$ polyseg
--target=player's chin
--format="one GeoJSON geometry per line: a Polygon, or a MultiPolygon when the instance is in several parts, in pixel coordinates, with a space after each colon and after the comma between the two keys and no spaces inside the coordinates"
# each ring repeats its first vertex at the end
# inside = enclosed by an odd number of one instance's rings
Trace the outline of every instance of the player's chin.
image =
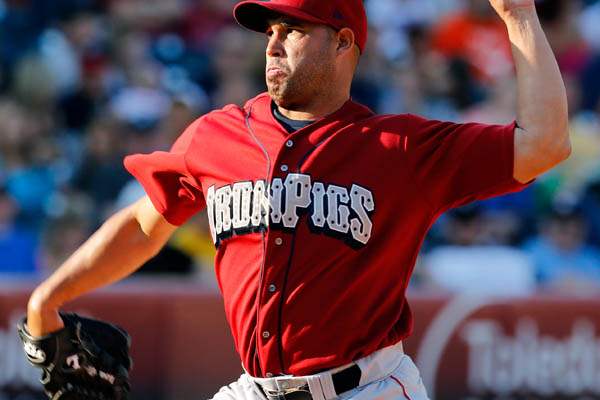
{"type": "Polygon", "coordinates": [[[283,95],[280,93],[273,93],[269,92],[271,98],[275,104],[279,107],[290,110],[295,109],[295,103],[291,97],[283,95]]]}
{"type": "Polygon", "coordinates": [[[272,82],[267,82],[268,92],[273,101],[280,107],[287,109],[293,109],[294,106],[297,105],[300,92],[298,90],[294,83],[289,80],[282,81],[272,82]]]}
{"type": "Polygon", "coordinates": [[[276,75],[272,76],[267,76],[266,78],[266,82],[267,86],[271,91],[271,87],[275,89],[279,87],[283,87],[285,85],[286,81],[283,76],[279,75],[276,75]]]}
{"type": "Polygon", "coordinates": [[[267,82],[268,94],[269,92],[270,97],[274,100],[277,105],[282,106],[285,101],[285,90],[283,86],[279,83],[273,83],[267,82]]]}

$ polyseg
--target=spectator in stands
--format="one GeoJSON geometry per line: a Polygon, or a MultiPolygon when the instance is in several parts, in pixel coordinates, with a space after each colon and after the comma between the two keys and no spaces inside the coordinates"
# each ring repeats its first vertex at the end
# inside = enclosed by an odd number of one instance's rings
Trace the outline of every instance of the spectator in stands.
{"type": "Polygon", "coordinates": [[[224,28],[231,25],[231,10],[235,4],[235,0],[205,0],[192,2],[185,14],[184,25],[184,34],[187,40],[193,48],[198,49],[209,50],[212,45],[217,34],[224,28]]]}
{"type": "Polygon", "coordinates": [[[423,264],[426,280],[423,286],[440,288],[453,293],[472,293],[496,295],[524,295],[532,293],[535,288],[534,269],[524,252],[508,246],[489,244],[489,237],[486,233],[486,221],[479,205],[474,205],[458,209],[449,214],[442,228],[447,244],[435,248],[424,256],[423,264]]]}
{"type": "Polygon", "coordinates": [[[107,212],[112,211],[112,203],[123,187],[131,179],[122,166],[122,159],[126,150],[123,144],[125,142],[120,125],[115,121],[107,117],[93,121],[86,139],[86,153],[83,158],[83,163],[76,172],[73,182],[75,188],[90,195],[94,203],[94,221],[104,220],[107,212]]]}
{"type": "Polygon", "coordinates": [[[259,71],[264,70],[264,57],[260,56],[261,52],[257,50],[262,43],[255,38],[249,38],[240,27],[231,26],[223,29],[215,38],[215,47],[213,57],[215,66],[219,80],[219,84],[213,94],[214,103],[218,108],[230,103],[237,104],[243,104],[245,99],[253,97],[257,90],[264,88],[264,80],[259,71]],[[256,76],[261,76],[260,80],[252,78],[256,76]]]}
{"type": "Polygon", "coordinates": [[[208,220],[205,211],[193,217],[189,223],[179,229],[174,235],[170,241],[171,245],[190,255],[194,260],[194,262],[199,269],[200,273],[207,277],[207,280],[214,280],[213,262],[216,251],[213,243],[208,224],[208,220]]]}
{"type": "MultiPolygon", "coordinates": [[[[596,115],[600,116],[600,49],[598,49],[596,53],[582,72],[580,76],[580,86],[582,87],[581,102],[582,108],[593,113],[597,113],[596,115]]],[[[600,28],[600,23],[597,24],[600,28]]],[[[600,9],[600,3],[598,3],[600,9]]]]}
{"type": "Polygon", "coordinates": [[[36,259],[37,239],[35,233],[30,230],[24,228],[17,223],[16,218],[19,210],[15,200],[10,196],[5,187],[0,185],[0,274],[13,273],[24,275],[32,275],[38,272],[36,259]]]}
{"type": "Polygon", "coordinates": [[[42,30],[49,21],[50,8],[53,5],[49,2],[45,3],[37,1],[27,0],[18,1],[16,0],[6,0],[2,2],[3,8],[0,18],[0,63],[10,70],[15,63],[19,61],[22,56],[34,48],[42,30]]]}
{"type": "Polygon", "coordinates": [[[582,209],[590,231],[590,243],[597,247],[600,247],[600,174],[596,179],[592,180],[586,188],[582,197],[582,209]]]}
{"type": "Polygon", "coordinates": [[[376,28],[378,35],[372,35],[372,42],[379,52],[387,59],[396,60],[407,56],[409,49],[410,34],[406,31],[413,26],[429,26],[447,13],[456,11],[462,0],[373,0],[365,2],[370,23],[376,28]]]}
{"type": "Polygon", "coordinates": [[[109,12],[114,21],[122,25],[150,32],[159,32],[164,30],[171,26],[180,22],[184,16],[186,3],[178,0],[119,0],[117,1],[109,1],[109,12]]]}
{"type": "Polygon", "coordinates": [[[466,62],[482,83],[490,82],[500,77],[504,77],[511,73],[513,66],[510,45],[504,26],[494,13],[488,2],[479,0],[467,0],[467,5],[465,9],[452,14],[443,19],[434,27],[432,41],[433,47],[449,58],[462,60],[466,62]]]}
{"type": "Polygon", "coordinates": [[[41,263],[44,274],[50,274],[66,260],[89,236],[92,226],[90,222],[92,220],[91,215],[93,207],[89,197],[81,193],[66,193],[56,197],[54,201],[52,215],[47,220],[42,232],[41,243],[41,263]]]}
{"type": "Polygon", "coordinates": [[[18,216],[19,223],[25,224],[34,229],[38,229],[43,222],[46,206],[56,188],[56,181],[52,165],[57,156],[56,144],[49,135],[49,131],[52,125],[47,113],[41,112],[37,114],[34,109],[27,108],[9,100],[4,102],[0,101],[0,163],[2,167],[1,174],[5,182],[6,189],[17,203],[20,212],[18,216]]]}
{"type": "Polygon", "coordinates": [[[579,0],[538,0],[536,5],[540,19],[549,41],[556,55],[560,67],[563,74],[570,76],[578,76],[589,62],[590,58],[593,54],[589,44],[582,38],[579,27],[579,21],[578,17],[581,5],[579,0]]]}
{"type": "Polygon", "coordinates": [[[192,274],[195,268],[194,261],[189,255],[168,243],[167,245],[162,248],[158,254],[143,265],[140,269],[136,271],[136,275],[155,276],[173,275],[188,276],[192,274]]]}
{"type": "Polygon", "coordinates": [[[500,77],[494,82],[490,84],[485,101],[478,103],[467,109],[462,114],[461,119],[466,122],[470,121],[489,124],[507,124],[513,121],[517,107],[516,90],[515,91],[516,84],[513,76],[500,77]]]}
{"type": "Polygon", "coordinates": [[[598,51],[600,51],[600,25],[598,22],[600,19],[600,2],[594,0],[586,2],[589,3],[580,15],[580,22],[582,34],[585,37],[586,41],[598,51]]]}
{"type": "MultiPolygon", "coordinates": [[[[140,190],[123,171],[119,154],[168,149],[184,127],[208,108],[241,101],[264,86],[264,59],[255,48],[264,46],[259,35],[249,42],[233,24],[231,9],[236,0],[0,0],[0,182],[5,182],[19,228],[27,226],[36,234],[45,227],[46,261],[51,267],[103,213],[114,209],[116,202],[139,198],[140,190]],[[64,213],[59,205],[76,193],[91,205],[89,213],[64,213]],[[65,243],[55,240],[64,233],[65,243]]],[[[433,119],[506,123],[513,119],[517,100],[510,95],[512,64],[505,29],[485,0],[366,0],[371,23],[368,49],[362,57],[351,96],[380,113],[417,113],[433,119]]],[[[464,265],[478,265],[481,258],[512,260],[521,259],[518,250],[506,253],[507,245],[520,244],[535,233],[536,212],[549,208],[557,196],[585,194],[583,205],[592,242],[600,246],[600,203],[595,176],[600,169],[600,35],[600,0],[538,0],[536,4],[565,76],[570,102],[573,154],[567,162],[539,179],[525,191],[482,203],[480,215],[472,226],[463,215],[439,224],[444,234],[439,236],[436,226],[427,242],[431,263],[438,264],[437,254],[449,254],[449,260],[472,260],[464,265]],[[440,236],[451,240],[436,251],[440,236]],[[488,257],[495,250],[500,256],[488,257]]],[[[193,258],[196,265],[208,264],[214,250],[205,222],[199,219],[183,229],[171,244],[193,258]]],[[[475,276],[459,264],[457,278],[475,276]]],[[[435,274],[443,277],[443,261],[435,274]]],[[[494,266],[488,261],[481,271],[494,266]]],[[[473,283],[486,281],[477,276],[473,283]]],[[[529,286],[520,283],[523,293],[529,286]]]]}
{"type": "Polygon", "coordinates": [[[586,239],[588,231],[581,207],[577,204],[565,201],[556,203],[550,213],[541,221],[540,235],[527,243],[525,248],[535,265],[538,281],[543,287],[575,294],[580,293],[586,289],[597,290],[600,286],[600,251],[586,243],[586,239]]]}

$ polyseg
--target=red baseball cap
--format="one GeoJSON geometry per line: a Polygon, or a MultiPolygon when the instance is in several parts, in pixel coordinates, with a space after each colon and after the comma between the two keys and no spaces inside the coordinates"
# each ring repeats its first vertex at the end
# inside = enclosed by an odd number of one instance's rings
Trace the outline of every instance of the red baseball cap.
{"type": "Polygon", "coordinates": [[[292,17],[304,21],[327,25],[337,30],[344,28],[350,28],[354,33],[356,42],[362,54],[366,45],[368,26],[363,0],[246,0],[237,4],[234,9],[234,16],[237,22],[244,27],[257,32],[266,32],[268,19],[273,17],[273,13],[292,17]]]}

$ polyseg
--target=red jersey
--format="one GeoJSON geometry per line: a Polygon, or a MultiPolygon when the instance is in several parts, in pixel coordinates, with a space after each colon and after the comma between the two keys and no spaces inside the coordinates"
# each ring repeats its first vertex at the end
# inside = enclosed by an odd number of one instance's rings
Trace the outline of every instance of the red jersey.
{"type": "Polygon", "coordinates": [[[407,337],[412,331],[412,317],[405,293],[422,240],[432,223],[443,211],[465,203],[522,188],[513,178],[514,125],[496,126],[429,121],[413,115],[376,115],[364,106],[348,101],[340,110],[289,135],[273,116],[270,97],[263,93],[242,107],[231,105],[197,119],[176,142],[171,151],[126,157],[124,166],[140,181],[158,211],[172,224],[179,225],[206,206],[213,239],[217,248],[215,267],[235,345],[246,370],[256,378],[282,374],[305,375],[346,364],[407,337]]]}

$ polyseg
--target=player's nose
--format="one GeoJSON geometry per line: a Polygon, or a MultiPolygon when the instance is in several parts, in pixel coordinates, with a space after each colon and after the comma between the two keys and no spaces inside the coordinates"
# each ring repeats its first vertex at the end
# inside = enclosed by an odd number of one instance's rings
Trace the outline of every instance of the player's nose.
{"type": "Polygon", "coordinates": [[[283,44],[283,39],[282,34],[275,30],[269,34],[266,50],[266,55],[269,57],[281,57],[285,54],[285,50],[283,44]]]}

